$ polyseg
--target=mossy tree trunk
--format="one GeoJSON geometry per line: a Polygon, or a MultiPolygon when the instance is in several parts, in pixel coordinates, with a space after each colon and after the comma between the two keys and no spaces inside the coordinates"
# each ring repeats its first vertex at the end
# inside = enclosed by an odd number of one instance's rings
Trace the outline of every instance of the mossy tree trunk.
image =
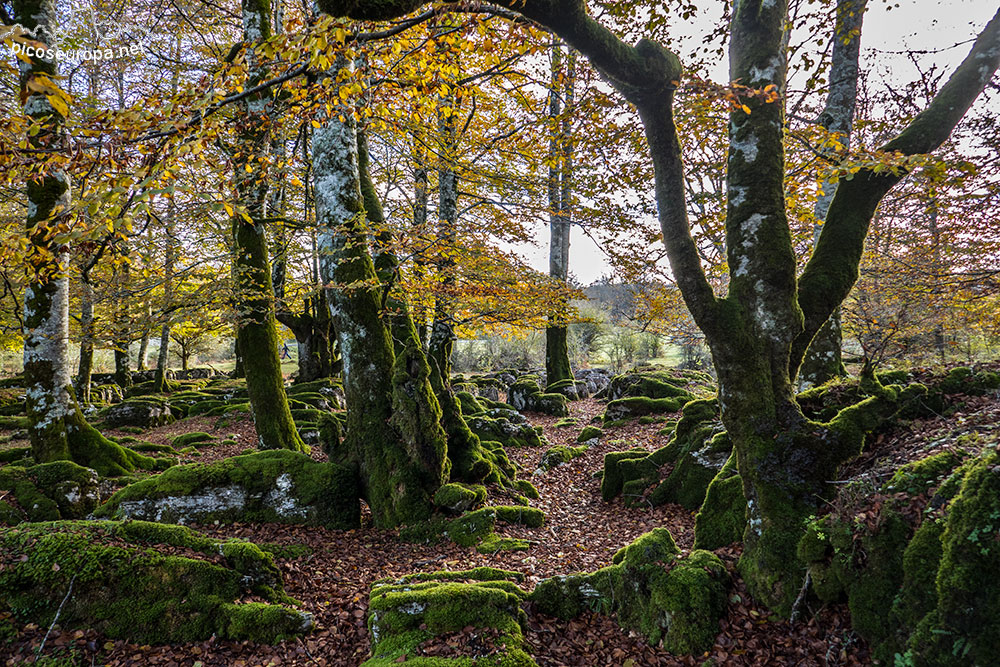
{"type": "MultiPolygon", "coordinates": [[[[826,131],[837,134],[845,152],[849,149],[856,107],[861,33],[867,0],[839,0],[836,9],[836,21],[831,38],[833,42],[829,90],[826,104],[817,121],[826,131]]],[[[799,390],[822,384],[835,377],[847,375],[842,360],[842,329],[839,305],[816,334],[806,351],[799,374],[799,390]]],[[[814,212],[817,222],[813,236],[818,240],[837,186],[836,180],[821,183],[822,192],[817,199],[814,212]]]]}
{"type": "Polygon", "coordinates": [[[84,267],[81,271],[81,280],[80,303],[81,307],[80,324],[81,336],[75,390],[77,399],[82,403],[89,404],[91,393],[95,331],[94,305],[95,295],[88,268],[84,267]]]}
{"type": "Polygon", "coordinates": [[[130,277],[129,250],[127,241],[121,241],[120,248],[116,251],[120,256],[120,263],[115,267],[114,276],[114,281],[118,288],[115,293],[115,302],[113,320],[113,329],[114,333],[113,346],[114,362],[115,366],[114,381],[125,391],[133,386],[130,359],[131,329],[130,296],[127,292],[130,277]]]}
{"type": "Polygon", "coordinates": [[[159,339],[159,346],[153,382],[153,392],[165,392],[168,386],[167,381],[168,359],[174,308],[174,267],[177,253],[175,216],[176,212],[176,206],[172,199],[169,203],[169,211],[165,227],[166,244],[165,253],[163,287],[163,293],[161,305],[161,317],[162,321],[159,339]]]}
{"type": "MultiPolygon", "coordinates": [[[[72,198],[70,176],[59,167],[45,166],[37,179],[26,185],[27,204],[26,234],[34,255],[39,258],[28,280],[24,297],[24,372],[29,433],[33,457],[40,463],[71,459],[106,475],[120,474],[154,462],[108,440],[87,423],[77,403],[71,384],[68,350],[69,330],[68,248],[59,237],[69,228],[72,198]]],[[[43,153],[62,150],[68,146],[65,134],[65,118],[41,91],[52,85],[39,86],[39,78],[53,82],[57,73],[55,63],[33,58],[30,64],[21,63],[19,80],[25,113],[40,123],[41,131],[29,138],[30,148],[43,153]]],[[[16,20],[27,29],[42,28],[41,34],[51,34],[58,26],[55,0],[18,0],[14,5],[16,20]]]]}
{"type": "Polygon", "coordinates": [[[446,442],[440,426],[440,411],[429,383],[429,369],[411,321],[408,327],[396,323],[391,330],[404,334],[397,358],[389,325],[383,318],[384,287],[372,260],[359,165],[357,132],[351,109],[339,103],[312,135],[312,154],[321,277],[328,288],[328,299],[342,357],[345,396],[347,401],[347,430],[343,449],[338,458],[358,465],[363,490],[377,526],[389,527],[424,519],[430,516],[432,495],[447,478],[446,442]]]}
{"type": "MultiPolygon", "coordinates": [[[[640,113],[654,167],[654,189],[666,253],[687,307],[706,336],[718,373],[723,420],[734,443],[748,507],[748,524],[740,567],[753,594],[775,609],[788,614],[805,572],[791,557],[805,519],[829,493],[828,482],[840,464],[858,453],[865,432],[896,407],[901,392],[885,388],[823,425],[806,420],[796,402],[792,384],[810,342],[855,284],[868,225],[880,200],[905,174],[867,168],[839,182],[814,252],[799,280],[784,204],[783,103],[754,99],[746,101],[750,114],[738,109],[731,115],[726,233],[730,276],[729,295],[717,299],[703,271],[686,212],[683,162],[672,110],[673,94],[683,69],[677,56],[648,39],[631,48],[590,16],[582,0],[501,0],[500,4],[546,26],[587,57],[640,113]]],[[[927,107],[881,150],[911,155],[931,152],[941,145],[991,79],[1000,62],[1000,10],[975,41],[970,53],[927,107]]],[[[731,9],[730,79],[757,88],[771,87],[784,97],[788,8],[786,0],[737,0],[731,9]]],[[[419,0],[362,1],[320,0],[320,6],[328,13],[363,19],[382,19],[403,14],[422,4],[419,0]]]]}
{"type": "MultiPolygon", "coordinates": [[[[418,240],[426,239],[426,233],[429,193],[429,178],[427,164],[427,153],[420,136],[415,134],[413,138],[413,153],[414,197],[412,222],[418,240]]],[[[428,309],[424,304],[424,299],[419,299],[413,309],[413,318],[421,344],[426,350],[429,342],[428,327],[428,309]]],[[[423,249],[418,248],[414,261],[414,277],[419,282],[426,274],[426,259],[423,249]]]]}
{"type": "MultiPolygon", "coordinates": [[[[575,53],[570,49],[566,59],[566,70],[563,72],[562,47],[558,39],[554,39],[551,48],[551,80],[549,93],[551,133],[549,153],[550,160],[548,190],[550,225],[549,276],[565,284],[568,279],[570,236],[571,232],[573,144],[571,134],[575,76],[575,53]]],[[[569,358],[567,317],[568,303],[562,298],[556,305],[556,312],[549,316],[549,325],[546,329],[546,382],[550,385],[573,377],[569,358]]]]}
{"type": "MultiPolygon", "coordinates": [[[[234,181],[238,203],[243,210],[232,218],[234,249],[233,268],[237,310],[241,318],[237,339],[237,347],[243,359],[249,397],[260,449],[304,450],[305,446],[298,434],[288,404],[279,354],[279,344],[274,309],[275,299],[264,224],[268,184],[266,153],[271,138],[267,129],[270,99],[262,93],[248,99],[245,105],[245,124],[234,160],[234,181]]],[[[244,33],[250,77],[248,87],[266,77],[266,68],[258,63],[254,47],[271,36],[271,14],[268,0],[243,0],[244,33]]]]}

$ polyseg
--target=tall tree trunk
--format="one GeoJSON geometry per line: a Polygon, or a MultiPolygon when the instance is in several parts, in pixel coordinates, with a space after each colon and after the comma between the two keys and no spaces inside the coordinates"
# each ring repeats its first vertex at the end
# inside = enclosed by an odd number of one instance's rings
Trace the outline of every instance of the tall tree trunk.
{"type": "Polygon", "coordinates": [[[169,350],[173,317],[174,267],[177,253],[176,232],[176,206],[172,198],[169,203],[169,212],[165,229],[166,242],[164,268],[163,296],[161,309],[162,319],[159,340],[159,347],[153,385],[153,392],[166,392],[168,387],[167,376],[169,357],[169,350]]]}
{"type": "MultiPolygon", "coordinates": [[[[343,449],[334,457],[359,466],[363,491],[377,525],[384,528],[428,518],[433,494],[447,478],[446,440],[440,425],[440,410],[429,383],[430,370],[420,349],[414,325],[394,327],[405,336],[402,353],[397,359],[390,331],[382,316],[382,290],[368,246],[368,236],[358,159],[358,140],[352,110],[341,104],[313,131],[312,148],[320,269],[323,282],[329,286],[328,298],[342,356],[345,395],[347,402],[347,428],[343,449]]],[[[336,72],[346,63],[338,62],[332,72],[336,72]]]]}
{"type": "MultiPolygon", "coordinates": [[[[29,181],[25,189],[28,208],[26,236],[36,255],[48,259],[34,266],[24,294],[24,374],[26,389],[26,409],[33,457],[40,463],[62,460],[72,460],[106,475],[119,475],[141,466],[152,467],[153,460],[126,449],[107,439],[87,423],[76,401],[70,380],[67,250],[54,231],[69,227],[72,201],[70,176],[60,168],[46,165],[37,180],[29,181]]],[[[64,115],[57,110],[43,91],[49,89],[57,74],[55,62],[32,58],[30,64],[21,63],[19,82],[25,113],[40,123],[41,131],[27,139],[30,147],[42,153],[68,149],[64,115]],[[49,82],[42,86],[41,77],[49,82]]],[[[14,6],[17,21],[28,30],[41,28],[40,35],[51,35],[58,26],[55,0],[18,0],[14,6]]]]}
{"type": "MultiPolygon", "coordinates": [[[[828,131],[837,133],[845,150],[849,149],[856,107],[861,33],[867,0],[838,0],[834,32],[829,91],[825,107],[817,122],[828,131]]],[[[838,306],[819,330],[808,348],[799,373],[799,390],[822,384],[835,377],[847,375],[842,360],[842,332],[840,308],[838,306]]],[[[828,181],[822,184],[822,193],[817,200],[814,213],[818,221],[824,222],[837,187],[836,181],[828,181]]],[[[813,233],[817,243],[823,226],[818,223],[813,233]]]]}
{"type": "MultiPolygon", "coordinates": [[[[575,67],[575,53],[571,49],[567,56],[566,71],[563,71],[561,44],[557,39],[553,39],[551,50],[550,122],[552,123],[550,143],[550,159],[548,191],[550,219],[549,275],[564,284],[568,279],[569,253],[571,227],[572,166],[573,148],[571,133],[571,117],[574,91],[575,67]],[[561,107],[565,100],[565,110],[561,107]]],[[[556,305],[556,312],[550,315],[546,335],[546,381],[550,385],[573,378],[569,357],[567,317],[568,303],[562,298],[556,305]]]]}
{"type": "MultiPolygon", "coordinates": [[[[429,184],[426,149],[420,142],[420,136],[414,135],[413,140],[414,200],[412,222],[416,232],[418,244],[424,245],[427,237],[427,220],[429,193],[429,184]]],[[[420,298],[414,306],[414,320],[421,345],[427,350],[429,336],[427,327],[428,314],[424,299],[420,298]]],[[[422,280],[426,274],[426,263],[425,250],[422,246],[418,248],[415,254],[413,271],[417,281],[422,280]]]]}
{"type": "Polygon", "coordinates": [[[84,269],[81,273],[81,313],[80,320],[81,336],[78,369],[75,388],[76,396],[79,402],[86,404],[90,403],[94,345],[95,336],[94,305],[95,295],[88,270],[84,269]]]}
{"type": "Polygon", "coordinates": [[[130,346],[132,337],[130,311],[129,304],[130,300],[125,291],[129,288],[130,268],[128,261],[129,250],[127,242],[123,242],[123,261],[120,266],[116,268],[115,276],[117,288],[115,295],[114,316],[113,329],[115,333],[113,343],[115,369],[114,376],[115,382],[125,391],[133,386],[130,359],[130,346]]]}
{"type": "MultiPolygon", "coordinates": [[[[246,124],[234,163],[234,181],[238,202],[245,210],[248,219],[237,213],[232,220],[234,244],[234,272],[237,307],[242,319],[237,338],[238,350],[245,360],[252,358],[253,362],[244,364],[249,397],[260,449],[304,450],[305,446],[298,434],[288,404],[281,367],[274,307],[275,300],[263,220],[266,216],[267,177],[263,159],[270,141],[266,127],[269,99],[262,93],[248,99],[245,105],[246,124]]],[[[250,70],[249,87],[266,77],[266,69],[258,64],[253,48],[271,35],[271,15],[268,0],[243,0],[244,33],[250,70]]]]}
{"type": "Polygon", "coordinates": [[[439,120],[441,143],[438,172],[438,257],[436,264],[440,287],[435,301],[434,318],[428,344],[428,356],[446,387],[450,385],[451,359],[456,338],[453,322],[453,293],[456,287],[456,265],[452,255],[457,243],[458,203],[458,175],[455,162],[458,142],[456,120],[460,102],[453,91],[442,102],[442,108],[449,109],[449,114],[441,113],[439,120]]]}

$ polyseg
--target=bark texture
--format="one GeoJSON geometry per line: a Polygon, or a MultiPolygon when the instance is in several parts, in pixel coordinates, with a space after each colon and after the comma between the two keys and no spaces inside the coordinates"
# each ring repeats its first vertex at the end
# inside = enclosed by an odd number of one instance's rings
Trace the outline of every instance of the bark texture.
{"type": "MultiPolygon", "coordinates": [[[[237,307],[241,320],[237,344],[243,359],[251,407],[260,449],[290,449],[300,451],[306,448],[298,434],[288,404],[281,367],[274,309],[275,299],[264,224],[268,183],[264,158],[269,142],[267,123],[269,99],[262,94],[248,99],[245,106],[246,122],[234,164],[234,180],[238,203],[246,210],[246,218],[237,213],[232,220],[234,247],[234,273],[237,307]]],[[[269,3],[264,0],[243,0],[244,37],[247,44],[247,58],[251,73],[249,85],[266,76],[266,70],[257,63],[252,47],[271,36],[271,16],[269,3]]]]}
{"type": "Polygon", "coordinates": [[[390,329],[382,317],[382,288],[369,248],[369,238],[358,158],[358,138],[351,108],[340,107],[328,115],[312,135],[312,151],[320,269],[323,282],[329,286],[327,295],[342,357],[345,395],[347,402],[347,431],[341,450],[333,454],[335,459],[358,466],[363,493],[371,509],[376,526],[389,527],[425,519],[431,514],[433,494],[447,479],[446,439],[440,425],[440,409],[429,383],[430,370],[412,324],[392,327],[405,335],[397,358],[390,329]]]}
{"type": "MultiPolygon", "coordinates": [[[[573,148],[571,133],[575,71],[575,52],[570,51],[566,59],[566,67],[564,72],[561,45],[558,40],[553,40],[551,54],[551,73],[549,114],[552,125],[549,152],[550,161],[548,191],[550,218],[549,276],[565,284],[568,279],[571,224],[572,170],[573,148]]],[[[549,385],[573,378],[569,358],[567,317],[569,304],[563,298],[556,305],[556,312],[549,317],[549,325],[546,329],[546,380],[549,385]]]]}

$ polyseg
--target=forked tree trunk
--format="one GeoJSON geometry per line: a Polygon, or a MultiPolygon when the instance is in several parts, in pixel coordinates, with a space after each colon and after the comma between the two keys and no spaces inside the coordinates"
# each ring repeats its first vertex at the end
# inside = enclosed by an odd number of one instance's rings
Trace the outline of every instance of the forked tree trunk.
{"type": "Polygon", "coordinates": [[[347,401],[347,428],[343,449],[333,457],[359,466],[363,491],[377,526],[390,527],[427,518],[432,511],[431,496],[448,477],[445,435],[440,425],[440,409],[429,384],[430,371],[408,314],[399,313],[392,331],[401,337],[399,357],[395,352],[390,328],[383,319],[382,302],[384,291],[371,258],[358,159],[358,140],[352,110],[339,104],[313,133],[312,142],[318,248],[322,281],[329,286],[328,299],[342,357],[345,396],[347,401]]]}

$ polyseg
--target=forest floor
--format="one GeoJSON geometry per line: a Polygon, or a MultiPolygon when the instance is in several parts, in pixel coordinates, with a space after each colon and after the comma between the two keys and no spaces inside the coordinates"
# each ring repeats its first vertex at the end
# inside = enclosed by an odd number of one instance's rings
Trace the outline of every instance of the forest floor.
{"type": "MultiPolygon", "coordinates": [[[[581,456],[546,473],[532,475],[545,448],[514,449],[507,452],[539,490],[541,498],[531,503],[547,513],[544,527],[498,526],[500,534],[531,540],[529,551],[484,554],[451,543],[415,544],[402,541],[394,531],[375,530],[367,519],[360,530],[339,531],[271,524],[193,526],[204,533],[221,538],[236,537],[285,546],[305,545],[311,553],[295,558],[276,558],[289,594],[302,602],[302,609],[313,614],[318,627],[309,635],[272,646],[220,640],[161,646],[146,646],[105,638],[93,631],[51,630],[41,656],[71,658],[56,665],[157,665],[180,667],[283,665],[355,666],[368,657],[370,642],[366,622],[369,588],[376,579],[420,571],[455,570],[491,566],[523,572],[529,589],[539,580],[557,574],[592,571],[609,564],[615,551],[656,526],[668,527],[682,551],[692,548],[694,514],[677,505],[627,508],[620,497],[607,504],[600,499],[600,481],[592,475],[603,468],[604,453],[638,447],[653,450],[666,443],[659,424],[631,424],[606,430],[604,439],[581,456]]],[[[592,613],[567,622],[529,610],[526,638],[540,667],[582,666],[727,665],[856,665],[870,662],[865,644],[852,632],[846,604],[809,609],[798,623],[778,619],[751,601],[735,569],[740,547],[733,545],[717,551],[733,575],[728,611],[720,622],[720,633],[711,652],[695,656],[674,656],[619,628],[612,618],[592,613]]],[[[163,444],[183,432],[206,431],[236,439],[239,444],[204,448],[198,461],[209,462],[244,452],[255,440],[251,421],[197,417],[143,432],[142,439],[163,444]]],[[[926,450],[927,433],[948,432],[945,426],[909,422],[898,431],[880,436],[877,455],[869,455],[868,468],[877,460],[894,459],[895,465],[926,450]]],[[[542,426],[550,444],[573,445],[581,427],[603,411],[603,404],[591,399],[570,403],[571,416],[580,422],[575,428],[555,428],[558,418],[529,414],[531,423],[542,426]]],[[[48,629],[30,625],[19,628],[0,665],[26,664],[35,657],[48,629]]],[[[1000,416],[1000,399],[982,398],[971,407],[978,415],[1000,416]]],[[[471,639],[472,627],[445,640],[456,649],[471,639]]],[[[317,447],[313,457],[325,458],[317,447]]]]}

